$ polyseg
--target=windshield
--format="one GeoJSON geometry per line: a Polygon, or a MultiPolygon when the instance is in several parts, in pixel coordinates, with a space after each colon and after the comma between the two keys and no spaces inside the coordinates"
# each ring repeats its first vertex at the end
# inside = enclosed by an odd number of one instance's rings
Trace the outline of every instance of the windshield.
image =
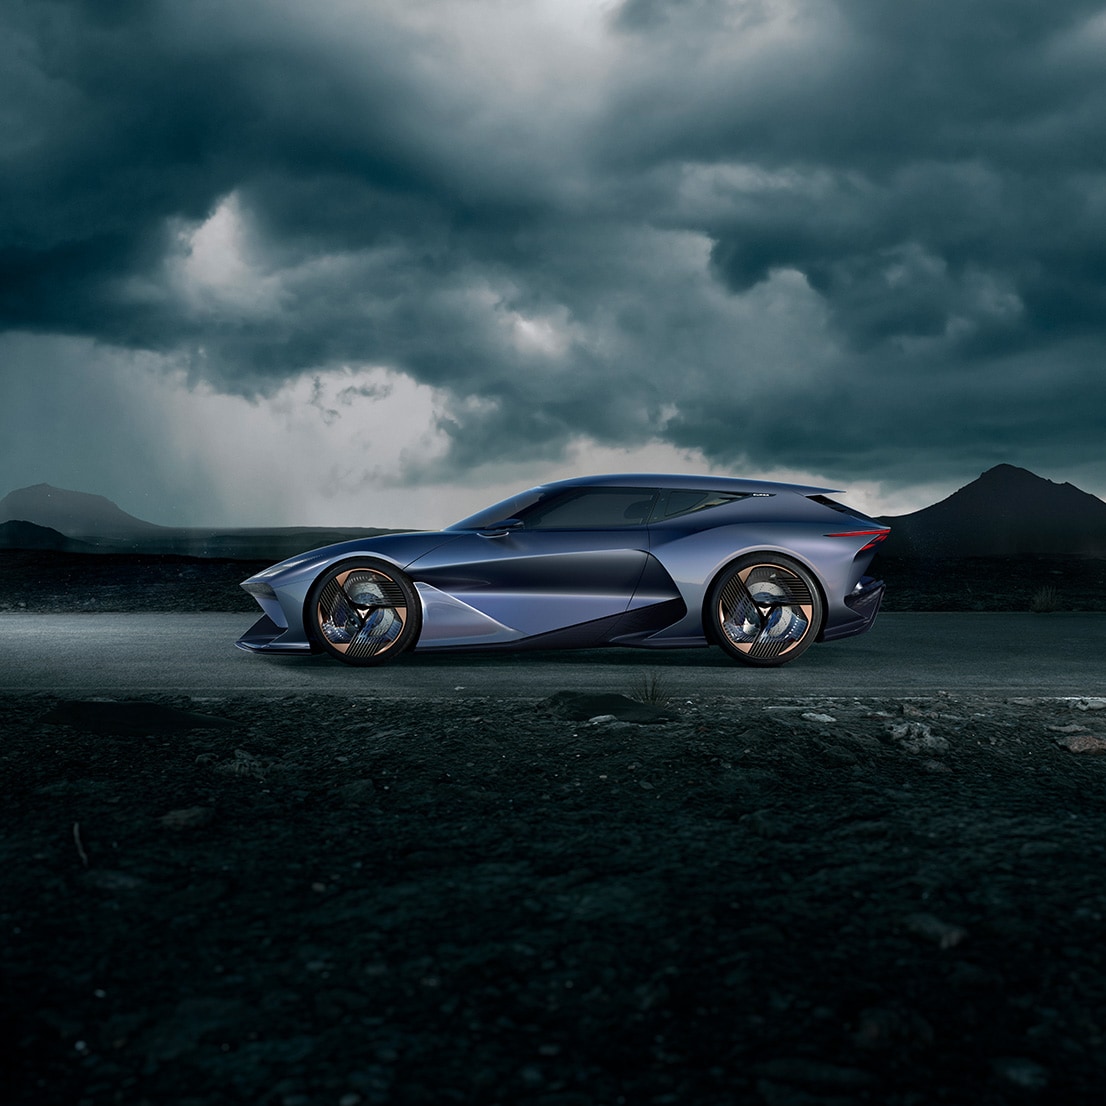
{"type": "Polygon", "coordinates": [[[646,525],[657,497],[656,489],[634,486],[619,486],[613,487],[548,485],[535,488],[494,505],[453,525],[447,529],[490,529],[509,519],[516,519],[525,530],[588,530],[639,527],[646,525]]]}
{"type": "Polygon", "coordinates": [[[505,500],[490,506],[447,527],[446,530],[459,530],[484,529],[495,523],[515,517],[538,503],[550,493],[546,488],[538,487],[517,494],[505,500]]]}

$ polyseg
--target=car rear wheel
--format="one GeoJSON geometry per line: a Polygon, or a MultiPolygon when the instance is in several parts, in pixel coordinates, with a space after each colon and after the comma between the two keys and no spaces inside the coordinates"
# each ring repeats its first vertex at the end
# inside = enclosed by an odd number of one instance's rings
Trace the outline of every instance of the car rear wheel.
{"type": "Polygon", "coordinates": [[[417,591],[406,576],[387,563],[365,558],[333,565],[315,581],[308,595],[306,606],[306,622],[313,639],[323,650],[344,663],[360,666],[377,665],[393,659],[415,643],[420,630],[420,607],[417,591]]]}
{"type": "Polygon", "coordinates": [[[775,554],[760,554],[741,558],[728,568],[712,586],[707,603],[707,623],[715,639],[732,657],[744,663],[757,666],[778,666],[796,659],[815,641],[821,625],[824,605],[818,587],[810,573],[795,561],[775,554]]]}

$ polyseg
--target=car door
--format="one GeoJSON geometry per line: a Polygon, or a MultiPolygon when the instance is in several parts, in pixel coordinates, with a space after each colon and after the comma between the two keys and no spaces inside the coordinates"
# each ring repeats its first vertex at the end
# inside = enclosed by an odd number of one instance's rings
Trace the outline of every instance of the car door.
{"type": "Polygon", "coordinates": [[[583,487],[566,489],[499,526],[459,532],[457,537],[408,566],[424,602],[424,626],[419,648],[506,643],[581,627],[578,637],[583,645],[602,637],[603,619],[609,621],[627,610],[648,557],[648,530],[646,524],[656,496],[652,489],[583,487]]]}

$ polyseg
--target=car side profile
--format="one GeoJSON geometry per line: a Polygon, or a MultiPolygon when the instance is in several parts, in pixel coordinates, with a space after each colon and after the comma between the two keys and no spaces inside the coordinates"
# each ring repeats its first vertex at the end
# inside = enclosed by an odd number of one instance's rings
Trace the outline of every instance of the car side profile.
{"type": "Polygon", "coordinates": [[[872,627],[885,585],[864,573],[889,528],[829,497],[829,489],[735,478],[652,474],[616,474],[565,480],[528,489],[439,531],[389,534],[314,549],[273,566],[241,583],[265,613],[236,644],[255,653],[302,654],[322,652],[353,666],[377,665],[413,651],[627,646],[661,648],[718,646],[736,661],[755,666],[776,666],[795,660],[813,644],[860,634],[872,627]]]}

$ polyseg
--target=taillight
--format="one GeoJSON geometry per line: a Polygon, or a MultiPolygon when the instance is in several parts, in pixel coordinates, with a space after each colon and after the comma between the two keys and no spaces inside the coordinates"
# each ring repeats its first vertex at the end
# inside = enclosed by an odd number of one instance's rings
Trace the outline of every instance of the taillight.
{"type": "Polygon", "coordinates": [[[843,532],[837,532],[826,534],[827,537],[852,537],[871,536],[871,539],[857,552],[862,552],[875,546],[886,539],[890,533],[890,528],[858,530],[843,532]]]}

